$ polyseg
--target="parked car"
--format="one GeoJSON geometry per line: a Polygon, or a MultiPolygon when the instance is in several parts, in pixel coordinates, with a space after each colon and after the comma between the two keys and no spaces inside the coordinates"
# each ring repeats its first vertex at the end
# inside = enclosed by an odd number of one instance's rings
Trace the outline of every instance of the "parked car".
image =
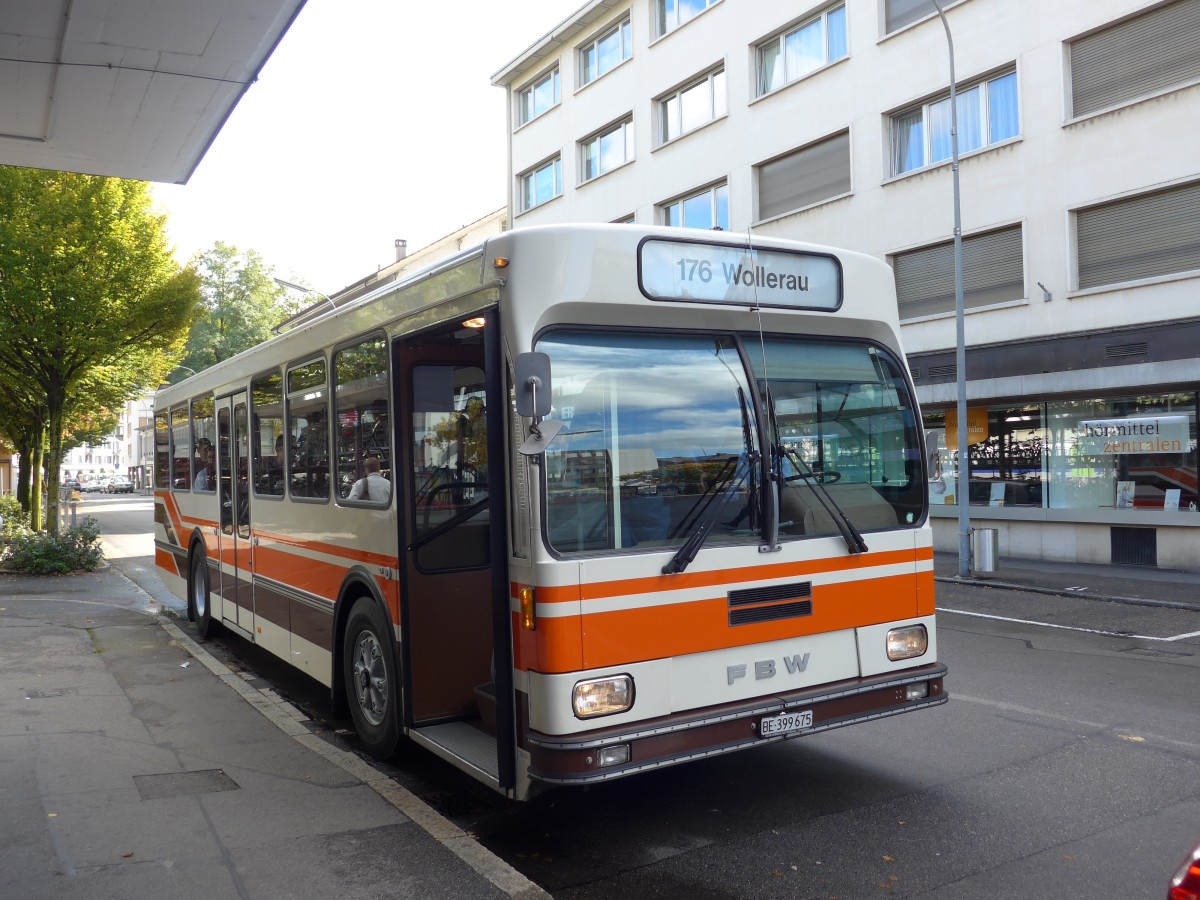
{"type": "Polygon", "coordinates": [[[104,489],[106,493],[133,493],[133,483],[127,478],[119,476],[110,480],[107,484],[104,489]]]}
{"type": "Polygon", "coordinates": [[[102,489],[101,481],[93,479],[85,482],[80,486],[80,490],[85,493],[98,492],[102,489]]]}
{"type": "Polygon", "coordinates": [[[1174,876],[1168,888],[1168,900],[1195,900],[1200,897],[1200,842],[1197,843],[1185,858],[1174,876]]]}

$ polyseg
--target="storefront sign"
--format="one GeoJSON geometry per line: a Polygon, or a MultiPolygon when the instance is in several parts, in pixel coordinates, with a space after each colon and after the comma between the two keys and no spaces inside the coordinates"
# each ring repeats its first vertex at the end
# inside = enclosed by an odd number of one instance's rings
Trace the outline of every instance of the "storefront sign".
{"type": "Polygon", "coordinates": [[[1163,416],[1081,421],[1078,426],[1077,448],[1083,455],[1107,455],[1187,452],[1189,444],[1189,421],[1187,416],[1163,416]]]}
{"type": "MultiPolygon", "coordinates": [[[[989,438],[988,421],[988,411],[986,407],[967,408],[967,437],[969,445],[976,445],[984,442],[989,438]]],[[[956,450],[958,446],[957,409],[946,410],[946,446],[951,450],[956,450]]]]}

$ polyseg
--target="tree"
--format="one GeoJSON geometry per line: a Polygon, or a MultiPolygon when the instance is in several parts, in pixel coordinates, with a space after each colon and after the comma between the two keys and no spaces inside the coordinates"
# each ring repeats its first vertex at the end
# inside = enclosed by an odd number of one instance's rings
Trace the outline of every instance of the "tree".
{"type": "Polygon", "coordinates": [[[286,290],[274,282],[271,269],[256,251],[241,251],[234,246],[217,241],[212,248],[197,256],[192,263],[200,275],[203,306],[201,314],[191,329],[179,371],[170,378],[173,383],[189,376],[186,367],[198,372],[272,338],[272,329],[300,308],[299,301],[291,298],[286,290]]]}
{"type": "Polygon", "coordinates": [[[191,268],[181,269],[173,259],[165,235],[165,218],[153,211],[147,183],[112,178],[0,166],[0,367],[21,389],[44,400],[46,451],[51,459],[47,524],[56,529],[59,465],[68,416],[88,412],[77,405],[85,388],[100,379],[127,386],[132,397],[159,383],[175,365],[199,306],[199,278],[191,268]]]}

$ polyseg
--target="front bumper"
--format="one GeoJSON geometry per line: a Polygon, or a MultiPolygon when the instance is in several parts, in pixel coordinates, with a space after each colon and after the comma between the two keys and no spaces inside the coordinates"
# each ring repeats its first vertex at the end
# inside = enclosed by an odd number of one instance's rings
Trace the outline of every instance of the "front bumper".
{"type": "Polygon", "coordinates": [[[849,725],[941,705],[949,700],[943,681],[948,668],[938,662],[919,667],[867,678],[850,679],[799,691],[769,695],[742,702],[690,711],[636,724],[559,737],[531,731],[526,735],[526,748],[530,754],[529,778],[548,784],[579,785],[600,782],[666,766],[768,744],[849,725]],[[762,738],[757,731],[761,718],[792,710],[812,710],[812,727],[785,734],[762,738]],[[629,762],[601,768],[597,764],[601,749],[628,743],[629,762]],[[928,694],[921,699],[906,700],[906,687],[922,682],[928,683],[928,694]]]}

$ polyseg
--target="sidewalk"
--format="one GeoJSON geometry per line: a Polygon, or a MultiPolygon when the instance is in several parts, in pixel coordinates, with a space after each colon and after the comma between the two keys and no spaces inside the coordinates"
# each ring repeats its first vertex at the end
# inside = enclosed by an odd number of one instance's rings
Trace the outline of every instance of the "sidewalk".
{"type": "Polygon", "coordinates": [[[173,622],[157,614],[162,606],[114,568],[61,579],[0,575],[0,815],[0,897],[40,898],[281,898],[532,898],[549,896],[417,798],[358,758],[326,742],[297,709],[227,670],[173,622]]]}
{"type": "Polygon", "coordinates": [[[1143,605],[1200,610],[1200,573],[1172,571],[1158,568],[1053,562],[1007,558],[998,559],[995,573],[972,573],[965,580],[959,577],[959,556],[953,552],[934,552],[935,577],[938,581],[987,585],[994,587],[1143,605]]]}

